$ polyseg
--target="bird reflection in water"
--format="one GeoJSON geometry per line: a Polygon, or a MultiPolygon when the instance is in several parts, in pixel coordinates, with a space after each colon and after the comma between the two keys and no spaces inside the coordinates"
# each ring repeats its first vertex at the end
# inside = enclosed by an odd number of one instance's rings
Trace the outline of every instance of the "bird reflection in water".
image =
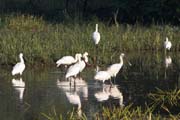
{"type": "Polygon", "coordinates": [[[119,99],[119,104],[122,108],[124,106],[123,101],[123,96],[121,92],[118,88],[117,85],[106,85],[104,84],[102,88],[102,91],[99,91],[94,94],[94,95],[98,102],[101,102],[106,101],[111,97],[114,99],[119,99]]]}
{"type": "Polygon", "coordinates": [[[20,101],[24,100],[23,99],[24,92],[25,88],[25,83],[22,79],[22,78],[18,79],[12,79],[12,84],[16,91],[18,92],[20,101]]]}
{"type": "Polygon", "coordinates": [[[70,103],[74,105],[77,105],[77,112],[78,116],[81,116],[82,115],[82,111],[81,107],[82,109],[81,100],[81,96],[84,100],[88,100],[88,88],[87,84],[85,80],[82,79],[84,78],[79,77],[73,78],[75,77],[71,77],[69,81],[61,81],[57,80],[57,86],[64,91],[67,98],[69,102],[70,103]],[[72,82],[71,86],[70,83],[70,82],[72,82]]]}

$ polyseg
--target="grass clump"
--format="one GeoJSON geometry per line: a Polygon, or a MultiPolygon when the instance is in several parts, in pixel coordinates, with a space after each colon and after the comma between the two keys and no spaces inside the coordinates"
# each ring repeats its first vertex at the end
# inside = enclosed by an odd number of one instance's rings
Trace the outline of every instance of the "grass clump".
{"type": "MultiPolygon", "coordinates": [[[[179,109],[180,90],[176,89],[167,91],[163,91],[163,90],[157,88],[157,91],[149,94],[148,97],[152,102],[150,103],[147,102],[146,105],[138,106],[131,104],[128,105],[123,107],[111,106],[113,107],[102,107],[98,112],[94,113],[92,113],[92,115],[90,119],[101,120],[147,120],[159,120],[180,119],[180,117],[179,110],[176,114],[174,111],[175,108],[179,109]],[[166,111],[161,111],[164,110],[166,111]]],[[[75,111],[74,110],[70,112],[69,112],[64,116],[61,114],[57,114],[55,108],[54,111],[49,114],[42,113],[41,115],[48,120],[61,120],[65,119],[74,120],[78,119],[79,120],[87,120],[87,118],[85,114],[83,112],[82,116],[78,116],[80,115],[75,111]]]]}
{"type": "Polygon", "coordinates": [[[105,23],[99,22],[85,22],[81,24],[77,23],[52,23],[44,21],[42,17],[35,17],[31,15],[25,15],[18,14],[18,15],[0,16],[1,23],[0,28],[0,64],[9,64],[13,63],[17,61],[19,52],[23,52],[24,56],[27,61],[27,64],[32,65],[36,63],[47,64],[53,64],[59,58],[65,55],[73,55],[78,52],[82,53],[86,51],[92,56],[95,56],[95,48],[94,44],[92,40],[92,33],[95,29],[95,24],[98,23],[99,25],[99,31],[101,34],[101,39],[99,45],[99,55],[101,63],[105,64],[110,62],[109,58],[113,58],[120,54],[120,52],[129,51],[140,51],[145,50],[147,51],[162,50],[164,40],[166,36],[172,41],[173,47],[173,51],[180,51],[180,43],[179,38],[180,32],[180,28],[169,25],[160,26],[158,25],[143,26],[138,24],[134,25],[126,25],[120,24],[119,27],[113,25],[109,26],[105,23]]]}

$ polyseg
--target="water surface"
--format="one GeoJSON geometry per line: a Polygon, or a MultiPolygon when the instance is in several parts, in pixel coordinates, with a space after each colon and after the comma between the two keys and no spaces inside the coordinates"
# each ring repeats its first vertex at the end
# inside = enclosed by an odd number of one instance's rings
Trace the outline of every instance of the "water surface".
{"type": "MultiPolygon", "coordinates": [[[[55,109],[58,114],[64,114],[73,110],[77,111],[78,116],[83,112],[89,117],[87,118],[92,119],[93,114],[99,111],[102,106],[114,106],[120,107],[132,103],[135,105],[143,105],[147,102],[148,96],[147,98],[148,93],[156,91],[156,88],[167,90],[176,88],[180,88],[180,76],[179,67],[180,63],[179,59],[180,57],[178,53],[169,53],[165,56],[161,53],[152,53],[143,52],[139,53],[126,53],[127,59],[133,64],[130,67],[125,60],[123,68],[113,82],[115,86],[111,87],[108,80],[104,85],[100,82],[96,82],[93,78],[95,73],[93,68],[88,68],[78,77],[71,80],[71,88],[69,81],[65,80],[65,72],[59,69],[54,66],[52,68],[34,69],[26,69],[21,79],[19,76],[13,77],[11,75],[10,69],[1,69],[0,82],[0,101],[1,105],[0,110],[0,116],[1,120],[42,120],[46,119],[42,115],[42,113],[50,114],[55,109]]],[[[112,59],[110,64],[113,63],[119,62],[119,59],[112,59]]],[[[100,65],[101,69],[103,70],[109,65],[100,65]]]]}

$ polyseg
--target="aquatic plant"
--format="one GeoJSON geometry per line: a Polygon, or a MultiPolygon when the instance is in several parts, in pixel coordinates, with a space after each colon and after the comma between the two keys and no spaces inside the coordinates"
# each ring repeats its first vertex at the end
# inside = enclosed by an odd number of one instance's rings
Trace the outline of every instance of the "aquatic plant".
{"type": "MultiPolygon", "coordinates": [[[[0,16],[0,18],[3,22],[1,23],[0,30],[0,64],[13,64],[17,59],[17,55],[22,51],[28,65],[33,65],[37,63],[42,65],[53,64],[59,58],[65,55],[73,55],[78,52],[82,53],[86,51],[92,56],[95,56],[95,47],[92,38],[92,32],[93,34],[95,24],[98,23],[99,27],[99,31],[101,34],[101,39],[99,43],[98,53],[100,62],[100,64],[106,64],[110,62],[118,55],[122,52],[127,51],[143,51],[141,50],[150,51],[163,51],[163,42],[166,36],[172,41],[172,51],[180,51],[180,40],[179,42],[180,28],[169,25],[155,25],[143,26],[139,24],[131,25],[120,24],[119,26],[113,25],[109,26],[105,23],[100,22],[96,20],[82,23],[51,23],[45,20],[41,17],[37,17],[30,15],[23,15],[19,14],[15,15],[0,16]]],[[[92,62],[93,60],[89,61],[92,62]]]]}

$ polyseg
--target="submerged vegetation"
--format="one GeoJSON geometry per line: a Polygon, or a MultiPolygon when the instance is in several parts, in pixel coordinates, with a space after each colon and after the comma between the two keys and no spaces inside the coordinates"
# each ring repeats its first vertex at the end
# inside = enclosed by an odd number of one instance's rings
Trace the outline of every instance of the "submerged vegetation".
{"type": "Polygon", "coordinates": [[[49,23],[45,21],[40,17],[36,17],[28,15],[10,15],[8,16],[4,16],[0,18],[0,64],[11,64],[18,60],[17,55],[21,52],[23,52],[27,64],[31,65],[36,63],[47,64],[51,64],[59,58],[65,55],[73,55],[78,52],[82,53],[83,52],[88,51],[90,55],[94,56],[95,52],[95,48],[94,44],[92,40],[92,33],[95,29],[95,24],[98,23],[99,25],[99,31],[101,35],[101,39],[99,43],[99,55],[103,62],[103,63],[107,63],[111,60],[106,58],[113,58],[117,52],[118,55],[123,51],[140,51],[144,50],[157,51],[163,51],[163,42],[166,36],[172,41],[172,51],[180,51],[180,40],[179,42],[180,34],[180,28],[174,26],[168,25],[160,26],[158,25],[142,26],[138,23],[134,25],[120,24],[119,26],[113,25],[110,26],[104,23],[96,21],[84,23],[70,23],[72,24],[64,23],[49,23]]]}
{"type": "MultiPolygon", "coordinates": [[[[180,100],[180,90],[174,89],[176,90],[163,91],[165,90],[157,89],[157,91],[149,94],[148,97],[151,101],[150,103],[143,106],[135,106],[132,104],[130,104],[124,107],[119,107],[115,106],[111,107],[103,107],[99,112],[95,113],[92,114],[94,114],[92,118],[98,120],[107,120],[105,119],[111,120],[115,120],[119,119],[126,120],[138,119],[149,120],[154,119],[158,120],[165,119],[163,120],[174,119],[180,119],[179,109],[178,111],[177,109],[177,113],[172,114],[172,111],[178,107],[180,106],[179,102],[180,100]],[[166,110],[164,111],[160,111],[161,109],[166,110]],[[172,109],[168,109],[168,107],[170,108],[172,109]],[[160,105],[160,109],[159,107],[160,105]]],[[[41,117],[42,116],[48,120],[62,120],[66,118],[67,119],[72,120],[76,119],[87,120],[87,118],[85,114],[82,114],[82,116],[78,116],[78,114],[76,111],[68,112],[66,117],[60,114],[60,115],[57,113],[55,109],[52,110],[54,111],[48,114],[44,113],[41,113],[41,117]]]]}

